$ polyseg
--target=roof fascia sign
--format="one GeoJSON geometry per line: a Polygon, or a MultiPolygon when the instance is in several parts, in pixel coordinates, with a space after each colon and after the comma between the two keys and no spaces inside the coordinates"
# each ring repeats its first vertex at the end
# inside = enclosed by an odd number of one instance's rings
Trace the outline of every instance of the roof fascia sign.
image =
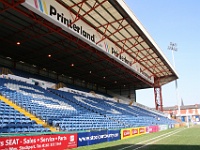
{"type": "Polygon", "coordinates": [[[102,39],[103,35],[98,32],[93,28],[80,19],[74,23],[72,23],[74,19],[72,19],[77,17],[68,10],[61,5],[55,1],[49,0],[26,0],[22,5],[27,8],[31,10],[37,14],[41,16],[50,22],[58,26],[64,30],[65,31],[81,39],[88,44],[93,47],[104,53],[109,57],[114,59],[125,67],[136,73],[151,83],[154,83],[154,78],[151,73],[147,70],[143,71],[142,72],[143,68],[138,62],[133,64],[134,60],[131,56],[126,53],[124,53],[120,54],[120,48],[107,38],[97,44],[97,41],[99,41],[102,39]]]}

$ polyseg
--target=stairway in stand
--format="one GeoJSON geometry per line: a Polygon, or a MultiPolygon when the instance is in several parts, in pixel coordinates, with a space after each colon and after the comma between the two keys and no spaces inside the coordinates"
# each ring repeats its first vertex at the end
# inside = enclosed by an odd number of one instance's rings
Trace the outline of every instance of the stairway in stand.
{"type": "Polygon", "coordinates": [[[33,120],[38,124],[40,124],[44,126],[42,127],[48,128],[53,132],[57,132],[58,130],[56,128],[49,125],[45,122],[42,120],[38,118],[34,115],[28,112],[24,109],[14,103],[8,99],[2,96],[0,96],[0,100],[1,100],[11,107],[12,107],[16,110],[23,114],[27,117],[28,117],[32,120],[33,120]]]}

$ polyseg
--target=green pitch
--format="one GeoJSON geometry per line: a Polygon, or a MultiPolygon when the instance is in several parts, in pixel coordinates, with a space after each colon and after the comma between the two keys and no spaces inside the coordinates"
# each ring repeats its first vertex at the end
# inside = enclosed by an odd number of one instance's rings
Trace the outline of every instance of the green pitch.
{"type": "Polygon", "coordinates": [[[75,149],[78,150],[200,150],[200,126],[192,126],[194,127],[186,128],[170,129],[168,130],[155,133],[148,134],[128,139],[111,142],[93,145],[91,146],[86,146],[75,149]]]}

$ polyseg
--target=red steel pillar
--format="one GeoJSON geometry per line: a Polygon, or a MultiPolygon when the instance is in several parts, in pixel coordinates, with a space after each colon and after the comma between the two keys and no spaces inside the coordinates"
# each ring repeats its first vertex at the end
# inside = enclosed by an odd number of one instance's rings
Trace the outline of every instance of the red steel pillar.
{"type": "Polygon", "coordinates": [[[162,92],[162,88],[161,88],[159,80],[155,80],[157,81],[154,83],[156,83],[154,87],[155,102],[155,106],[156,110],[163,111],[163,105],[162,92]]]}

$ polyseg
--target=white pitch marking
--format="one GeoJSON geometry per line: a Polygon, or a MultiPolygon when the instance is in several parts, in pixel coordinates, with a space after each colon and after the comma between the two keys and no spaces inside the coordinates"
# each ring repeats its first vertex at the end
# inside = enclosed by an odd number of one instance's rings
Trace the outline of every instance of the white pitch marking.
{"type": "MultiPolygon", "coordinates": [[[[123,150],[135,146],[135,145],[139,145],[143,143],[149,142],[150,141],[157,139],[166,135],[166,136],[172,133],[174,133],[175,131],[173,131],[161,135],[145,141],[140,142],[133,145],[131,145],[117,150],[123,150]]],[[[179,129],[178,131],[182,131],[183,129],[179,129]]],[[[176,132],[177,132],[177,131],[176,132]]],[[[143,146],[144,146],[144,145],[143,146]]]]}
{"type": "Polygon", "coordinates": [[[141,148],[145,147],[149,145],[157,142],[163,139],[171,136],[182,131],[183,129],[176,132],[163,137],[156,140],[143,145],[132,150],[137,150],[141,148]]]}

